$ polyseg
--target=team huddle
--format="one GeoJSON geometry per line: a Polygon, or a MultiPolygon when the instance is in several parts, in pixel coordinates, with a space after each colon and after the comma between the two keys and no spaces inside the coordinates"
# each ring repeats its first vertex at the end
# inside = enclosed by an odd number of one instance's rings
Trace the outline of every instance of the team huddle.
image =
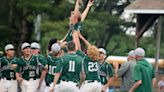
{"type": "Polygon", "coordinates": [[[128,73],[126,71],[130,70],[127,76],[130,76],[130,81],[126,81],[128,84],[123,85],[123,92],[152,92],[152,88],[151,81],[154,77],[153,67],[145,60],[143,58],[145,54],[144,50],[142,48],[138,48],[134,51],[129,53],[129,60],[131,63],[130,58],[133,58],[133,62],[136,62],[133,66],[129,65],[130,68],[124,69],[124,64],[119,70],[116,64],[116,67],[106,62],[106,50],[103,48],[97,48],[96,46],[92,45],[81,35],[80,31],[82,31],[82,23],[86,17],[88,12],[90,8],[93,4],[94,0],[89,0],[86,8],[82,14],[79,12],[79,8],[80,0],[76,0],[75,9],[71,13],[69,20],[69,29],[67,35],[63,39],[59,41],[55,39],[50,40],[48,48],[47,55],[43,56],[40,52],[41,48],[37,42],[32,42],[31,44],[24,42],[21,46],[22,57],[18,58],[14,56],[15,50],[14,46],[11,44],[7,44],[5,47],[5,55],[0,58],[0,92],[18,92],[18,88],[20,92],[108,92],[110,86],[113,82],[114,78],[122,77],[128,73]],[[85,43],[87,48],[83,51],[81,48],[80,39],[85,43]],[[136,61],[140,61],[137,65],[136,61]],[[144,89],[145,85],[148,89],[144,89]],[[113,70],[113,66],[116,68],[113,70]]]}
{"type": "Polygon", "coordinates": [[[23,43],[21,47],[22,52],[22,56],[20,58],[16,58],[14,55],[15,51],[14,50],[14,46],[11,44],[7,44],[5,47],[5,51],[6,55],[0,59],[1,69],[1,78],[0,85],[1,92],[18,92],[18,84],[20,85],[21,91],[22,92],[101,92],[101,88],[103,92],[104,92],[108,89],[110,82],[111,84],[113,74],[113,70],[111,65],[104,61],[105,59],[106,52],[103,48],[97,49],[98,48],[94,46],[90,46],[87,48],[87,52],[86,54],[80,50],[75,51],[75,44],[72,40],[66,44],[67,52],[63,52],[63,51],[60,44],[59,43],[55,43],[51,46],[51,50],[48,54],[46,58],[43,55],[39,54],[40,47],[38,43],[34,42],[30,44],[28,43],[23,43]]]}

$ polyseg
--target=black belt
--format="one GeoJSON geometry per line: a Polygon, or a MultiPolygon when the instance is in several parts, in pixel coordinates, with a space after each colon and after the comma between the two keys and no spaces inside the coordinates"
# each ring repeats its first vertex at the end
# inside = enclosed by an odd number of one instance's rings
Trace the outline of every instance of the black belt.
{"type": "Polygon", "coordinates": [[[12,78],[2,77],[2,79],[11,80],[16,80],[16,78],[12,78]]]}
{"type": "Polygon", "coordinates": [[[50,86],[50,84],[46,82],[46,86],[50,86]]]}
{"type": "Polygon", "coordinates": [[[67,82],[71,82],[78,83],[76,81],[64,80],[60,80],[63,81],[67,82]]]}
{"type": "Polygon", "coordinates": [[[87,83],[98,82],[100,81],[97,80],[86,80],[87,83]]]}
{"type": "Polygon", "coordinates": [[[31,79],[36,80],[38,78],[28,78],[30,79],[24,79],[28,81],[31,79]]]}

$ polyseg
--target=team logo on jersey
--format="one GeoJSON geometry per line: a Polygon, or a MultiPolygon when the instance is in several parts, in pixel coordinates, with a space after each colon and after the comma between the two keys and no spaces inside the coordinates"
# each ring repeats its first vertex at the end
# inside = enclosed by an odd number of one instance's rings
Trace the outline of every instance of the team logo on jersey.
{"type": "Polygon", "coordinates": [[[36,66],[30,65],[26,65],[28,66],[24,66],[23,69],[23,70],[32,69],[30,70],[35,70],[36,68],[36,66]]]}
{"type": "Polygon", "coordinates": [[[10,65],[6,65],[2,67],[1,71],[8,70],[8,69],[13,70],[13,67],[10,65]]]}
{"type": "Polygon", "coordinates": [[[100,76],[107,76],[107,74],[105,72],[101,71],[99,71],[100,76]]]}

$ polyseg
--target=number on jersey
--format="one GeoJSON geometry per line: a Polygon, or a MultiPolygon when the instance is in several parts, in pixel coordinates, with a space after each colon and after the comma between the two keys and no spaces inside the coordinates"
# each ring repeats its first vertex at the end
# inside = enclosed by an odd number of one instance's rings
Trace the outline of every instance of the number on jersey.
{"type": "Polygon", "coordinates": [[[29,71],[29,77],[35,77],[35,71],[29,71]]]}
{"type": "Polygon", "coordinates": [[[48,70],[49,74],[54,74],[56,66],[53,66],[49,65],[49,72],[48,70]]]}
{"type": "Polygon", "coordinates": [[[93,72],[98,71],[98,63],[96,62],[89,62],[88,65],[88,71],[93,72]]]}
{"type": "Polygon", "coordinates": [[[71,72],[75,72],[75,61],[71,61],[73,60],[69,61],[69,70],[67,71],[71,72]]]}
{"type": "Polygon", "coordinates": [[[10,72],[10,77],[13,78],[14,78],[14,72],[10,72]]]}

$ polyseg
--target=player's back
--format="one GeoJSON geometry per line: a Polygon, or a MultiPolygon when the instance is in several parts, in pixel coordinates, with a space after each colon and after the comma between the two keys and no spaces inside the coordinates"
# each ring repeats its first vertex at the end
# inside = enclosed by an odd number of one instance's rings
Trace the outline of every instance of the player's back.
{"type": "Polygon", "coordinates": [[[80,81],[80,76],[82,65],[82,61],[81,57],[76,54],[65,54],[61,59],[63,66],[61,77],[61,80],[64,80],[76,82],[76,83],[80,81]]]}
{"type": "Polygon", "coordinates": [[[84,80],[95,80],[100,81],[100,77],[98,71],[99,71],[99,67],[98,62],[97,60],[93,60],[89,57],[87,55],[84,59],[84,63],[83,61],[84,66],[84,70],[86,75],[86,79],[84,80]]]}

